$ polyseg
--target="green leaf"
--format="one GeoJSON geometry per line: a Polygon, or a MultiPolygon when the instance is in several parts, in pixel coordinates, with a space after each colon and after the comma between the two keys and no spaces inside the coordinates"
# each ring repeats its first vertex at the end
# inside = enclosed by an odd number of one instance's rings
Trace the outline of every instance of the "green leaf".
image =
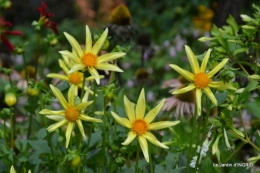
{"type": "Polygon", "coordinates": [[[250,92],[251,91],[257,88],[258,88],[258,82],[256,81],[251,81],[239,96],[239,99],[238,99],[240,103],[241,103],[247,99],[250,92]]]}
{"type": "Polygon", "coordinates": [[[185,155],[181,154],[179,156],[179,167],[186,167],[187,161],[187,157],[185,155]]]}
{"type": "Polygon", "coordinates": [[[36,136],[38,139],[44,139],[47,135],[46,128],[43,128],[39,130],[36,136]]]}
{"type": "Polygon", "coordinates": [[[207,157],[203,159],[201,165],[201,169],[202,173],[210,173],[208,172],[212,173],[216,173],[216,171],[214,167],[212,166],[213,164],[210,158],[208,157],[207,157]]]}
{"type": "Polygon", "coordinates": [[[28,142],[35,151],[41,153],[39,154],[44,153],[50,153],[51,151],[47,141],[45,140],[39,139],[37,140],[29,140],[28,142]]]}
{"type": "Polygon", "coordinates": [[[241,48],[235,49],[233,55],[236,55],[243,52],[248,52],[248,47],[243,47],[241,48]]]}
{"type": "Polygon", "coordinates": [[[216,98],[218,102],[218,106],[219,105],[225,102],[226,99],[228,95],[228,92],[226,91],[224,92],[217,92],[215,95],[216,98]]]}
{"type": "Polygon", "coordinates": [[[27,146],[27,140],[17,140],[15,143],[15,145],[20,152],[24,152],[26,150],[27,146]]]}
{"type": "Polygon", "coordinates": [[[218,40],[221,45],[221,47],[222,45],[224,49],[227,50],[228,50],[228,45],[227,40],[223,38],[223,37],[219,35],[218,38],[218,40]]]}
{"type": "Polygon", "coordinates": [[[169,170],[169,173],[179,173],[183,172],[183,170],[187,167],[180,167],[178,168],[169,170]]]}
{"type": "Polygon", "coordinates": [[[168,170],[175,167],[178,161],[178,154],[169,152],[167,156],[166,157],[166,170],[168,170]]]}
{"type": "Polygon", "coordinates": [[[89,147],[90,145],[90,147],[96,144],[97,142],[102,140],[102,138],[101,131],[97,131],[93,133],[92,132],[92,137],[90,143],[89,147]]]}
{"type": "Polygon", "coordinates": [[[220,33],[220,31],[218,27],[214,24],[213,25],[213,26],[211,30],[211,34],[214,36],[218,36],[220,33]]]}
{"type": "Polygon", "coordinates": [[[233,35],[237,35],[239,28],[239,27],[234,18],[232,17],[234,16],[229,15],[228,19],[226,20],[229,25],[230,25],[232,29],[233,35]]]}
{"type": "Polygon", "coordinates": [[[155,165],[155,169],[154,172],[157,173],[161,173],[165,172],[165,168],[163,166],[159,165],[155,165]]]}

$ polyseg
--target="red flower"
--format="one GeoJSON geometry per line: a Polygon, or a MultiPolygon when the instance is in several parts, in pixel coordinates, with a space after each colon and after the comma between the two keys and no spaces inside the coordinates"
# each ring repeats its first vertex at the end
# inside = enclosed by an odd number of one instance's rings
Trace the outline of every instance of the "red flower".
{"type": "Polygon", "coordinates": [[[6,37],[6,35],[21,35],[24,34],[20,31],[11,31],[5,30],[5,27],[10,27],[12,26],[12,22],[11,24],[10,22],[5,20],[4,18],[0,17],[0,31],[1,39],[6,46],[8,46],[9,49],[13,51],[14,49],[14,47],[6,37]]]}
{"type": "Polygon", "coordinates": [[[52,22],[49,20],[54,14],[50,12],[48,14],[46,11],[47,6],[46,5],[43,1],[42,3],[42,6],[37,8],[37,11],[41,13],[41,14],[40,18],[38,22],[46,27],[48,27],[52,29],[55,33],[59,35],[59,32],[57,28],[57,23],[53,22],[52,22]]]}

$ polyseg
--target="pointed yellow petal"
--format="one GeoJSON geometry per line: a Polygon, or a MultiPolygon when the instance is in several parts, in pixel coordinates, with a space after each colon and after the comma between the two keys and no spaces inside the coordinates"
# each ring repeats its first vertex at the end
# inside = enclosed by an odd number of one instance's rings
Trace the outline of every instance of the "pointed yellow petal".
{"type": "Polygon", "coordinates": [[[13,165],[12,164],[10,171],[10,173],[16,173],[16,172],[13,165]]]}
{"type": "Polygon", "coordinates": [[[210,89],[211,88],[208,87],[204,88],[203,92],[204,90],[205,93],[210,99],[215,106],[217,106],[218,103],[214,95],[210,89]]]}
{"type": "Polygon", "coordinates": [[[79,60],[81,60],[80,57],[81,56],[76,56],[72,53],[66,50],[62,51],[59,51],[60,54],[68,58],[74,62],[77,63],[81,63],[81,61],[79,60]]]}
{"type": "Polygon", "coordinates": [[[166,149],[170,148],[168,147],[157,140],[155,136],[149,132],[146,132],[143,136],[149,141],[153,144],[159,147],[166,149]]]}
{"type": "Polygon", "coordinates": [[[206,75],[210,78],[211,78],[219,71],[223,68],[228,61],[228,58],[226,58],[213,69],[206,75]]]}
{"type": "Polygon", "coordinates": [[[66,135],[66,147],[67,149],[70,141],[71,135],[71,134],[73,130],[74,126],[74,122],[72,122],[68,121],[68,126],[67,127],[65,137],[66,135]]]}
{"type": "Polygon", "coordinates": [[[148,146],[147,142],[145,138],[145,137],[139,135],[138,138],[139,143],[141,147],[142,151],[147,162],[149,162],[148,146]]]}
{"type": "Polygon", "coordinates": [[[102,47],[107,37],[108,32],[108,28],[106,28],[104,32],[102,34],[98,41],[97,41],[93,47],[91,52],[96,55],[97,55],[100,50],[102,47]]]}
{"type": "Polygon", "coordinates": [[[193,81],[195,76],[193,75],[195,74],[190,73],[190,72],[185,70],[174,64],[170,64],[169,66],[179,73],[179,74],[189,81],[192,82],[193,81]]]}
{"type": "Polygon", "coordinates": [[[211,49],[209,49],[206,53],[206,54],[202,62],[202,63],[201,67],[200,72],[204,72],[205,74],[207,64],[208,62],[209,56],[210,58],[211,49]]]}
{"type": "Polygon", "coordinates": [[[46,118],[51,119],[55,121],[61,121],[65,119],[65,116],[55,115],[47,115],[46,118]]]}
{"type": "Polygon", "coordinates": [[[193,72],[193,74],[199,73],[199,69],[200,70],[198,61],[196,57],[193,53],[189,46],[185,45],[185,50],[189,61],[193,72]]]}
{"type": "Polygon", "coordinates": [[[145,96],[144,92],[144,88],[142,89],[137,102],[135,114],[136,115],[136,119],[143,119],[145,113],[146,107],[145,96]]]}
{"type": "Polygon", "coordinates": [[[58,60],[59,62],[59,66],[62,68],[66,75],[67,74],[68,75],[69,70],[65,64],[66,63],[62,60],[60,59],[58,60]]]}
{"type": "Polygon", "coordinates": [[[59,79],[67,81],[69,80],[68,76],[63,75],[61,74],[51,73],[47,75],[47,77],[52,78],[59,79]]]}
{"type": "Polygon", "coordinates": [[[120,72],[124,72],[116,65],[115,65],[107,63],[101,63],[99,64],[98,64],[94,67],[97,69],[102,70],[106,70],[120,72]]]}
{"type": "Polygon", "coordinates": [[[173,126],[178,124],[180,121],[160,121],[162,122],[158,122],[150,124],[149,125],[149,130],[156,130],[165,128],[173,126]]]}
{"type": "Polygon", "coordinates": [[[94,102],[92,101],[88,101],[90,102],[83,102],[78,105],[77,105],[76,109],[79,111],[81,111],[81,110],[86,108],[87,107],[94,102]]]}
{"type": "Polygon", "coordinates": [[[173,91],[172,94],[180,94],[185,93],[194,89],[195,88],[197,87],[193,84],[191,85],[190,85],[186,87],[173,91]]]}
{"type": "Polygon", "coordinates": [[[134,105],[130,102],[126,96],[124,96],[124,105],[126,113],[131,123],[132,122],[134,121],[136,116],[135,117],[134,105]]]}
{"type": "Polygon", "coordinates": [[[75,84],[71,85],[69,90],[68,93],[68,102],[70,107],[74,107],[74,93],[75,93],[74,89],[74,85],[75,84]]]}
{"type": "Polygon", "coordinates": [[[69,121],[66,119],[65,119],[61,121],[51,125],[46,129],[48,132],[51,132],[64,125],[69,121]]]}
{"type": "Polygon", "coordinates": [[[121,57],[125,56],[126,53],[122,52],[114,52],[112,53],[104,54],[99,57],[98,58],[98,63],[103,63],[111,61],[115,59],[117,59],[121,57]]]}
{"type": "Polygon", "coordinates": [[[86,24],[86,41],[85,48],[85,52],[91,52],[92,44],[92,42],[91,31],[90,31],[88,26],[86,24]]]}
{"type": "Polygon", "coordinates": [[[82,64],[79,64],[75,65],[70,69],[69,74],[70,74],[76,71],[83,70],[85,68],[87,68],[82,64]]]}
{"type": "Polygon", "coordinates": [[[134,139],[137,135],[132,131],[131,130],[128,134],[128,136],[126,140],[121,144],[123,145],[129,145],[134,139]]]}
{"type": "Polygon", "coordinates": [[[91,117],[86,115],[87,114],[80,114],[79,120],[80,119],[86,121],[92,122],[96,122],[101,123],[102,121],[102,120],[94,118],[91,117]]]}
{"type": "Polygon", "coordinates": [[[44,109],[39,112],[40,114],[51,115],[64,115],[65,114],[65,110],[54,111],[46,109],[44,109]]]}
{"type": "Polygon", "coordinates": [[[215,82],[210,82],[208,86],[214,88],[221,90],[227,90],[225,89],[234,90],[238,90],[229,83],[225,83],[222,81],[217,81],[215,82]]]}
{"type": "Polygon", "coordinates": [[[122,126],[129,128],[131,128],[131,122],[126,118],[122,118],[120,117],[115,113],[111,111],[111,114],[113,117],[117,122],[119,124],[122,126]]]}
{"type": "Polygon", "coordinates": [[[78,127],[83,138],[86,139],[85,133],[84,130],[82,123],[80,119],[79,119],[77,120],[76,120],[78,127]]]}
{"type": "MultiPolygon", "coordinates": [[[[90,91],[90,87],[86,87],[85,85],[85,90],[84,88],[85,92],[84,95],[82,99],[82,102],[87,102],[88,100],[89,95],[90,91]]],[[[92,104],[92,103],[93,102],[89,103],[92,104]]]]}
{"type": "Polygon", "coordinates": [[[220,137],[224,136],[221,134],[219,135],[218,135],[212,147],[212,154],[214,155],[219,149],[218,148],[218,144],[220,137]]]}
{"type": "Polygon", "coordinates": [[[197,113],[200,117],[201,114],[201,98],[202,94],[201,89],[197,88],[196,91],[196,99],[197,113]]]}
{"type": "Polygon", "coordinates": [[[79,58],[80,57],[83,55],[83,52],[79,44],[74,37],[69,34],[65,32],[64,33],[64,34],[67,39],[68,40],[72,47],[75,51],[79,58]]]}
{"type": "Polygon", "coordinates": [[[148,112],[144,119],[148,124],[153,121],[156,116],[160,111],[163,105],[164,105],[165,99],[163,99],[158,105],[148,112]]]}
{"type": "Polygon", "coordinates": [[[67,109],[69,106],[69,105],[58,88],[57,88],[52,85],[50,85],[51,89],[53,92],[53,93],[57,99],[58,99],[60,103],[63,107],[63,108],[67,109]]]}
{"type": "Polygon", "coordinates": [[[99,75],[96,69],[94,68],[88,68],[89,73],[95,78],[97,84],[99,85],[100,84],[100,80],[99,75]]]}

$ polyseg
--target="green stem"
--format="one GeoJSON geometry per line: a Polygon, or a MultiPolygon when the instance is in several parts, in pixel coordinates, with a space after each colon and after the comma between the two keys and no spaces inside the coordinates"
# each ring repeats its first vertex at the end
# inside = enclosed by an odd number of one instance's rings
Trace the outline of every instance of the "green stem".
{"type": "Polygon", "coordinates": [[[26,59],[24,51],[22,55],[23,59],[24,63],[23,62],[23,67],[25,71],[25,76],[27,84],[28,84],[28,79],[29,81],[28,77],[29,79],[27,68],[27,64],[26,59]]]}
{"type": "Polygon", "coordinates": [[[11,107],[10,121],[11,131],[11,148],[14,148],[14,109],[15,108],[11,107]]]}
{"type": "Polygon", "coordinates": [[[238,151],[246,144],[243,142],[241,142],[236,148],[229,156],[223,163],[227,163],[238,151]]]}
{"type": "Polygon", "coordinates": [[[8,144],[7,145],[7,140],[6,135],[7,137],[6,132],[6,118],[4,116],[4,140],[6,147],[8,144]]]}
{"type": "Polygon", "coordinates": [[[136,169],[135,168],[135,173],[138,173],[138,170],[137,170],[139,162],[140,151],[140,147],[141,146],[137,145],[136,157],[136,161],[135,165],[136,169]]]}
{"type": "Polygon", "coordinates": [[[258,45],[256,48],[256,56],[255,69],[255,74],[257,74],[258,68],[258,45]]]}
{"type": "Polygon", "coordinates": [[[196,130],[195,130],[197,115],[197,109],[195,104],[195,109],[193,117],[192,127],[192,131],[190,141],[188,154],[188,158],[186,168],[186,173],[189,173],[190,165],[189,165],[191,160],[192,154],[192,145],[194,133],[196,130]]]}
{"type": "MultiPolygon", "coordinates": [[[[106,133],[107,135],[106,131],[106,127],[107,129],[106,124],[107,119],[106,112],[106,100],[104,97],[104,109],[103,122],[103,126],[104,124],[103,129],[103,145],[102,143],[103,149],[103,154],[104,160],[106,160],[106,154],[105,150],[106,146],[106,133]]],[[[106,161],[103,162],[103,163],[103,172],[105,168],[105,167],[106,163],[105,165],[106,161]]]]}
{"type": "MultiPolygon", "coordinates": [[[[85,73],[83,73],[83,79],[81,91],[81,100],[82,100],[84,95],[85,89],[85,84],[86,78],[85,77],[85,73]]],[[[94,94],[95,94],[95,93],[94,92],[94,94]]],[[[95,98],[95,95],[94,96],[95,98]]]]}
{"type": "Polygon", "coordinates": [[[40,33],[38,33],[37,40],[37,46],[36,59],[35,66],[36,70],[35,68],[35,74],[34,79],[36,80],[38,68],[38,64],[40,53],[40,40],[41,36],[40,38],[40,33]]]}
{"type": "Polygon", "coordinates": [[[150,150],[151,152],[150,148],[148,152],[149,154],[149,163],[150,169],[150,173],[151,173],[155,172],[153,170],[153,166],[151,154],[150,150]]]}
{"type": "Polygon", "coordinates": [[[32,113],[29,113],[29,122],[27,134],[27,139],[31,138],[30,137],[31,130],[32,126],[32,113]]]}
{"type": "Polygon", "coordinates": [[[240,118],[241,120],[244,131],[246,138],[247,139],[248,139],[248,135],[245,127],[242,115],[241,109],[239,109],[240,118]]]}
{"type": "MultiPolygon", "coordinates": [[[[46,56],[45,57],[43,69],[44,68],[46,67],[49,56],[49,45],[47,45],[46,56]]],[[[43,78],[43,74],[44,70],[42,70],[41,75],[43,78]]]]}
{"type": "Polygon", "coordinates": [[[237,62],[240,67],[244,72],[248,77],[249,75],[249,74],[242,64],[238,61],[237,62]]]}
{"type": "MultiPolygon", "coordinates": [[[[112,139],[116,140],[117,136],[116,132],[117,134],[117,125],[115,119],[113,119],[114,123],[114,136],[113,134],[114,138],[112,139]]],[[[117,112],[116,107],[116,102],[114,99],[113,104],[114,107],[113,110],[115,113],[117,112]]]]}

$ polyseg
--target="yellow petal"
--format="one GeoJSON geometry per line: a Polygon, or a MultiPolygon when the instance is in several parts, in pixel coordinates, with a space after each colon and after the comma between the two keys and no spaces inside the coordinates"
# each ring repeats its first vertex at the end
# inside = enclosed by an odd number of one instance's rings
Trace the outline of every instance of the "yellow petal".
{"type": "Polygon", "coordinates": [[[94,68],[88,68],[89,73],[95,78],[97,84],[99,85],[100,84],[100,80],[99,75],[96,69],[94,68]]]}
{"type": "Polygon", "coordinates": [[[68,76],[67,76],[60,74],[55,73],[51,73],[47,75],[47,77],[52,78],[59,79],[67,81],[69,80],[68,76]]]}
{"type": "Polygon", "coordinates": [[[205,74],[207,64],[208,62],[209,56],[210,58],[211,49],[209,49],[206,54],[202,62],[202,63],[201,67],[200,72],[204,72],[205,74]]]}
{"type": "Polygon", "coordinates": [[[65,119],[65,116],[53,115],[47,115],[46,118],[51,119],[55,121],[61,121],[65,119]]]}
{"type": "Polygon", "coordinates": [[[76,109],[79,111],[82,111],[80,110],[84,109],[93,103],[93,101],[88,101],[90,102],[83,102],[78,105],[77,105],[76,109]]]}
{"type": "Polygon", "coordinates": [[[205,88],[204,89],[205,94],[210,98],[210,99],[215,106],[217,106],[218,103],[214,95],[210,89],[211,88],[207,87],[205,88]]]}
{"type": "Polygon", "coordinates": [[[66,119],[65,119],[61,121],[51,125],[46,129],[48,132],[51,132],[64,125],[69,121],[66,119]]]}
{"type": "Polygon", "coordinates": [[[121,57],[125,56],[126,53],[122,52],[112,52],[114,53],[110,53],[104,54],[99,57],[98,58],[98,63],[103,63],[111,61],[115,59],[117,59],[121,57]]]}
{"type": "Polygon", "coordinates": [[[68,93],[68,102],[70,107],[74,107],[74,92],[75,94],[74,89],[74,85],[75,84],[71,85],[69,90],[68,93]]]}
{"type": "Polygon", "coordinates": [[[145,96],[144,92],[144,88],[142,89],[137,102],[135,114],[136,115],[136,119],[143,119],[145,113],[146,107],[145,96]]]}
{"type": "MultiPolygon", "coordinates": [[[[85,91],[84,95],[82,99],[82,102],[87,102],[88,100],[90,89],[90,87],[86,87],[85,85],[85,91]]],[[[93,102],[89,103],[92,104],[92,103],[93,102]]]]}
{"type": "Polygon", "coordinates": [[[119,124],[122,126],[129,128],[131,128],[131,123],[128,119],[119,117],[117,114],[111,111],[111,114],[113,117],[117,122],[119,124]]]}
{"type": "Polygon", "coordinates": [[[128,134],[128,136],[126,140],[121,144],[123,145],[129,145],[134,139],[137,135],[132,131],[131,130],[128,134]]]}
{"type": "Polygon", "coordinates": [[[170,147],[168,147],[157,140],[155,136],[149,132],[145,132],[147,133],[143,134],[144,137],[153,144],[159,147],[167,149],[170,147]]]}
{"type": "Polygon", "coordinates": [[[74,37],[69,34],[65,32],[64,33],[64,34],[67,39],[78,56],[79,57],[81,57],[83,54],[83,52],[79,44],[74,37]]]}
{"type": "Polygon", "coordinates": [[[101,63],[99,64],[98,64],[94,67],[97,69],[102,70],[106,70],[120,72],[124,72],[116,65],[115,65],[107,63],[101,63]]]}
{"type": "Polygon", "coordinates": [[[228,62],[228,58],[226,58],[220,63],[206,75],[210,78],[211,78],[219,71],[224,67],[222,66],[226,66],[224,65],[228,62]]]}
{"type": "Polygon", "coordinates": [[[90,31],[88,26],[86,24],[86,41],[85,48],[85,52],[91,52],[92,44],[92,42],[91,31],[90,31]]]}
{"type": "Polygon", "coordinates": [[[124,105],[126,113],[131,123],[132,122],[135,120],[135,116],[134,105],[130,102],[126,96],[124,96],[124,105]]]}
{"type": "Polygon", "coordinates": [[[196,57],[193,53],[189,46],[185,45],[185,50],[189,61],[192,69],[193,73],[194,74],[198,73],[200,69],[199,66],[198,61],[196,57]]]}
{"type": "Polygon", "coordinates": [[[218,148],[218,144],[220,137],[224,136],[221,134],[219,135],[218,135],[212,147],[212,154],[214,155],[219,149],[218,148]]]}
{"type": "Polygon", "coordinates": [[[193,84],[191,85],[190,85],[186,87],[173,91],[172,94],[180,94],[185,93],[194,89],[195,88],[197,87],[193,84]]]}
{"type": "Polygon", "coordinates": [[[197,88],[196,91],[196,101],[197,113],[200,117],[201,113],[201,98],[202,94],[201,89],[197,88]]]}
{"type": "Polygon", "coordinates": [[[79,64],[75,65],[70,69],[69,74],[70,74],[76,71],[83,70],[85,68],[87,68],[82,64],[79,64]]]}
{"type": "Polygon", "coordinates": [[[62,68],[66,75],[67,74],[68,75],[69,70],[65,64],[66,63],[62,60],[60,59],[58,60],[59,62],[59,66],[62,68]]]}
{"type": "Polygon", "coordinates": [[[85,133],[84,130],[82,123],[80,119],[79,119],[77,120],[76,120],[78,127],[83,138],[86,139],[85,133]]]}
{"type": "Polygon", "coordinates": [[[12,164],[10,171],[10,173],[16,173],[16,172],[13,165],[12,164]]]}
{"type": "Polygon", "coordinates": [[[72,122],[68,121],[68,126],[67,127],[65,137],[66,135],[66,147],[67,149],[70,141],[71,135],[71,134],[73,130],[74,126],[74,122],[72,122]]]}
{"type": "Polygon", "coordinates": [[[238,90],[229,83],[225,83],[222,81],[217,81],[215,82],[210,82],[208,86],[214,88],[221,90],[227,90],[225,89],[234,90],[238,90]]]}
{"type": "Polygon", "coordinates": [[[42,114],[44,114],[47,115],[45,114],[50,115],[64,115],[65,114],[65,110],[54,111],[46,109],[41,110],[39,113],[42,114]]]}
{"type": "Polygon", "coordinates": [[[139,135],[138,138],[139,143],[141,147],[142,151],[147,162],[149,162],[148,146],[147,142],[145,138],[145,137],[139,135]]]}
{"type": "Polygon", "coordinates": [[[185,70],[174,64],[170,64],[169,66],[179,73],[179,74],[189,81],[192,82],[193,81],[195,76],[193,75],[195,74],[190,73],[190,72],[185,70]]]}
{"type": "Polygon", "coordinates": [[[150,124],[149,125],[149,130],[156,130],[165,128],[173,126],[178,124],[180,121],[160,121],[162,122],[158,122],[150,124]]]}
{"type": "Polygon", "coordinates": [[[104,31],[99,39],[94,45],[91,52],[96,55],[97,55],[100,50],[102,47],[107,37],[108,32],[108,28],[106,28],[105,31],[104,31]]]}
{"type": "Polygon", "coordinates": [[[160,111],[163,105],[164,105],[165,99],[163,99],[158,105],[148,112],[144,119],[148,124],[153,121],[156,116],[160,111]]]}
{"type": "Polygon", "coordinates": [[[69,106],[69,105],[58,88],[57,88],[52,85],[50,85],[51,89],[53,92],[53,93],[57,99],[58,99],[60,103],[63,107],[63,108],[67,109],[69,106]]]}
{"type": "Polygon", "coordinates": [[[59,51],[60,54],[68,58],[74,62],[77,63],[81,63],[80,58],[82,56],[77,56],[76,54],[76,56],[72,53],[66,50],[62,51],[59,51]]]}
{"type": "Polygon", "coordinates": [[[80,114],[79,120],[80,119],[86,121],[93,122],[97,122],[101,123],[102,121],[102,120],[94,118],[91,117],[86,115],[87,114],[80,114]]]}

